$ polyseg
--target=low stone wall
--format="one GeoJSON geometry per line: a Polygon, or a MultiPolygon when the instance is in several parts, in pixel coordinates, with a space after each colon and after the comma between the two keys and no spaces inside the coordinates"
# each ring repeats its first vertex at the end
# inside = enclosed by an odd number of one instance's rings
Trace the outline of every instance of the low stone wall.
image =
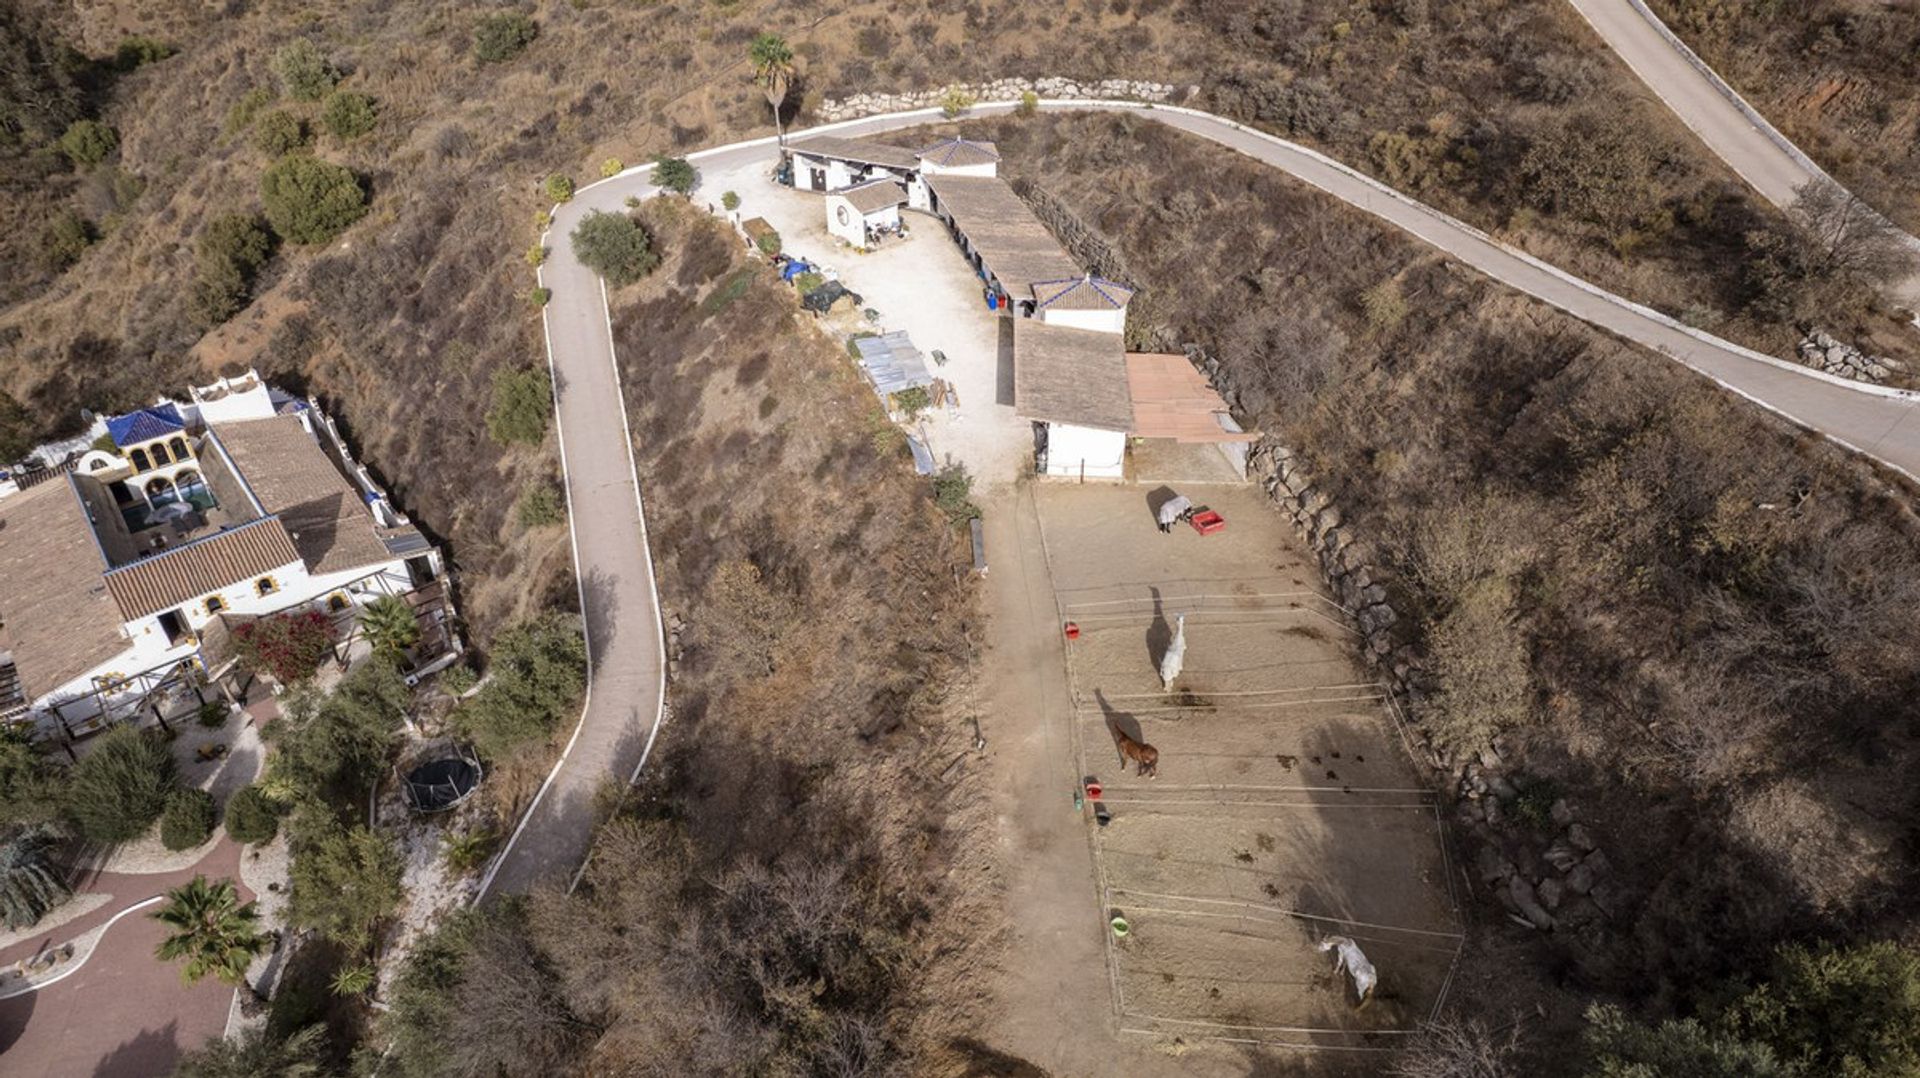
{"type": "Polygon", "coordinates": [[[1189,96],[1197,87],[1181,91],[1172,84],[1126,79],[1081,80],[1063,77],[1044,77],[1039,79],[1005,78],[986,82],[953,84],[936,89],[896,93],[860,93],[845,98],[824,100],[814,112],[822,122],[834,122],[878,114],[939,106],[948,93],[957,90],[979,101],[1017,100],[1028,91],[1041,98],[1165,102],[1189,96]]]}
{"type": "Polygon", "coordinates": [[[1843,377],[1877,384],[1885,381],[1892,372],[1904,370],[1904,365],[1890,358],[1869,356],[1852,346],[1837,340],[1822,330],[1813,329],[1798,346],[1797,351],[1802,362],[1810,367],[1843,377]]]}

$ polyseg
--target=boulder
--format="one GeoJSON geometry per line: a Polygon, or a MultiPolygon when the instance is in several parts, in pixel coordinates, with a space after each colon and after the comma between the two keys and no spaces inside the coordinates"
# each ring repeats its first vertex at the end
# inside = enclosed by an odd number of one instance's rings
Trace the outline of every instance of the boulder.
{"type": "Polygon", "coordinates": [[[1559,879],[1550,877],[1541,881],[1536,889],[1539,899],[1548,911],[1554,911],[1558,909],[1567,892],[1567,885],[1559,879]]]}
{"type": "Polygon", "coordinates": [[[1550,807],[1549,813],[1552,823],[1559,828],[1566,828],[1574,822],[1573,813],[1565,798],[1557,798],[1550,807]]]}
{"type": "Polygon", "coordinates": [[[1548,863],[1557,871],[1563,873],[1567,872],[1582,861],[1580,854],[1564,841],[1556,839],[1549,847],[1543,856],[1548,863]]]}
{"type": "Polygon", "coordinates": [[[1591,891],[1596,881],[1596,875],[1591,867],[1582,863],[1574,866],[1567,874],[1565,879],[1566,887],[1573,893],[1577,895],[1586,895],[1591,891]]]}
{"type": "Polygon", "coordinates": [[[1523,876],[1517,874],[1507,879],[1507,892],[1519,914],[1525,917],[1534,927],[1544,930],[1551,930],[1555,925],[1555,919],[1542,903],[1531,883],[1523,876]]]}
{"type": "Polygon", "coordinates": [[[1596,844],[1590,833],[1581,823],[1570,823],[1566,829],[1566,838],[1571,845],[1584,852],[1590,852],[1596,849],[1596,844]]]}
{"type": "Polygon", "coordinates": [[[1512,862],[1502,857],[1497,848],[1490,845],[1482,845],[1476,851],[1476,870],[1483,883],[1492,884],[1501,882],[1514,875],[1516,870],[1512,862]]]}

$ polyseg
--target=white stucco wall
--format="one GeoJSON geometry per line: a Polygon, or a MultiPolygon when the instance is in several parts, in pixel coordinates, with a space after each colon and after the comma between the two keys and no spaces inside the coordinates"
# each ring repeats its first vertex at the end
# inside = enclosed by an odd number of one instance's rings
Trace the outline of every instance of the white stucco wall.
{"type": "Polygon", "coordinates": [[[920,160],[920,171],[927,175],[945,175],[969,177],[993,177],[997,175],[997,162],[986,162],[978,164],[959,166],[945,166],[924,159],[920,160]]]}
{"type": "Polygon", "coordinates": [[[1119,334],[1125,333],[1125,309],[1094,310],[1082,309],[1067,310],[1053,309],[1044,309],[1039,312],[1040,320],[1048,324],[1119,334]]]}
{"type": "Polygon", "coordinates": [[[1066,477],[1123,478],[1126,441],[1125,432],[1095,429],[1051,422],[1048,426],[1046,474],[1066,477]]]}

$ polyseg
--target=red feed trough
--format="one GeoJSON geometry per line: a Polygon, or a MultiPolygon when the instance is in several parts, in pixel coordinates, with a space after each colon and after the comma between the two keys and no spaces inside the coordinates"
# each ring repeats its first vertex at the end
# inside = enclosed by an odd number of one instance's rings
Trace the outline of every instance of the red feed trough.
{"type": "Polygon", "coordinates": [[[1192,514],[1190,521],[1193,528],[1201,535],[1209,535],[1224,529],[1226,525],[1224,517],[1219,513],[1210,509],[1202,509],[1192,514]]]}

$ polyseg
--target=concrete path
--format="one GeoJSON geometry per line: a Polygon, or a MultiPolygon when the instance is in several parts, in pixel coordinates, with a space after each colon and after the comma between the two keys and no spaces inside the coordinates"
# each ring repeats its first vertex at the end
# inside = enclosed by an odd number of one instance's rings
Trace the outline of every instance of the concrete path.
{"type": "MultiPolygon", "coordinates": [[[[1718,156],[1767,200],[1784,209],[1794,202],[1796,188],[1830,176],[1782,134],[1674,34],[1641,0],[1569,0],[1613,52],[1718,156]]],[[[1895,290],[1904,304],[1920,306],[1920,276],[1914,276],[1895,290]]],[[[1909,241],[1920,249],[1920,241],[1908,236],[1909,241]]]]}
{"type": "MultiPolygon", "coordinates": [[[[579,220],[592,209],[620,210],[628,200],[657,194],[644,166],[586,187],[557,213],[546,243],[553,251],[541,281],[554,292],[546,317],[575,549],[592,659],[588,705],[568,749],[484,881],[480,894],[522,893],[544,883],[567,885],[584,861],[594,827],[593,792],[606,783],[632,781],[658,733],[664,699],[662,628],[604,295],[594,275],[573,258],[566,239],[579,220]]],[[[1656,351],[1789,420],[1920,481],[1920,422],[1913,421],[1917,395],[1837,378],[1721,340],[1559,270],[1314,151],[1199,110],[1121,102],[1043,101],[1043,111],[1124,111],[1189,132],[1260,161],[1369,213],[1491,277],[1614,334],[1656,351]]],[[[859,119],[791,133],[790,140],[821,132],[856,138],[940,121],[939,109],[925,109],[859,119]]],[[[702,173],[731,174],[777,154],[771,136],[689,154],[702,173]]],[[[972,116],[1006,115],[1017,102],[975,105],[972,116]]]]}

